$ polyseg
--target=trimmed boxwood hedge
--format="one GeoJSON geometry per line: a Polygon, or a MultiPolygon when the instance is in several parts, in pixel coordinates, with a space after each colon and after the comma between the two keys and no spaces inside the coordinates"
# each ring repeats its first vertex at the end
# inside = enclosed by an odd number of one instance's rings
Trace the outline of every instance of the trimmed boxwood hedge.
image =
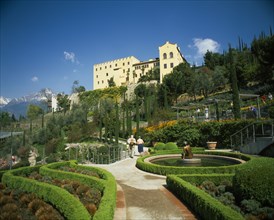
{"type": "MultiPolygon", "coordinates": [[[[245,164],[240,164],[227,166],[215,167],[181,167],[169,166],[165,166],[149,163],[144,162],[144,160],[151,156],[146,156],[137,159],[136,167],[144,171],[148,172],[162,175],[175,174],[201,174],[222,173],[235,173],[235,170],[244,165],[245,164]]],[[[252,158],[248,156],[243,154],[238,153],[220,152],[216,152],[200,152],[198,153],[217,155],[232,157],[245,160],[247,161],[251,159],[252,158]]],[[[153,156],[158,155],[167,154],[167,152],[160,152],[162,153],[153,154],[153,156]]]]}
{"type": "Polygon", "coordinates": [[[192,182],[199,183],[204,180],[210,180],[214,182],[219,182],[223,180],[231,180],[234,175],[228,174],[213,174],[209,175],[182,175],[178,176],[174,175],[168,175],[166,180],[168,188],[180,199],[190,206],[191,209],[203,219],[218,220],[235,220],[235,219],[239,220],[244,219],[242,215],[229,207],[224,205],[219,201],[210,196],[209,194],[201,190],[187,181],[189,180],[192,182]]]}
{"type": "Polygon", "coordinates": [[[73,220],[76,219],[90,219],[91,217],[87,210],[80,201],[64,189],[47,183],[38,182],[38,181],[20,176],[15,176],[23,173],[30,173],[37,170],[37,167],[25,167],[14,170],[9,171],[4,174],[2,178],[2,182],[9,187],[15,189],[20,189],[23,191],[30,193],[34,193],[40,198],[47,202],[49,202],[55,206],[65,217],[65,218],[73,220]]]}
{"type": "Polygon", "coordinates": [[[102,219],[111,220],[113,219],[116,206],[116,181],[112,174],[102,169],[98,168],[77,165],[75,161],[53,163],[48,165],[32,167],[26,167],[8,171],[3,175],[2,182],[12,188],[19,188],[27,192],[32,192],[36,194],[45,201],[54,204],[61,213],[68,219],[91,219],[90,215],[82,203],[65,190],[51,184],[43,183],[27,178],[22,177],[22,175],[27,175],[34,171],[36,171],[44,175],[59,179],[69,179],[76,180],[91,187],[95,187],[101,191],[103,195],[98,209],[93,217],[94,220],[98,220],[102,219]],[[62,166],[67,166],[74,167],[78,169],[91,170],[96,172],[102,179],[95,177],[76,173],[61,171],[63,170],[55,170],[62,166]]]}
{"type": "Polygon", "coordinates": [[[62,162],[50,164],[45,166],[41,167],[40,172],[43,175],[47,175],[55,178],[62,179],[73,179],[78,181],[91,187],[94,187],[98,189],[103,192],[103,196],[100,202],[99,207],[92,219],[99,220],[101,219],[112,220],[113,218],[116,206],[116,181],[112,174],[102,169],[88,166],[77,165],[75,161],[70,161],[68,162],[62,162]],[[78,169],[89,170],[94,171],[99,174],[102,179],[98,179],[97,177],[89,176],[81,174],[62,171],[60,170],[55,170],[64,165],[69,165],[70,167],[74,167],[78,169]]]}
{"type": "Polygon", "coordinates": [[[233,183],[234,191],[237,196],[236,198],[239,200],[247,199],[254,199],[260,202],[263,206],[267,206],[274,207],[274,158],[259,157],[254,159],[244,166],[239,169],[236,173],[233,179],[233,183]]]}

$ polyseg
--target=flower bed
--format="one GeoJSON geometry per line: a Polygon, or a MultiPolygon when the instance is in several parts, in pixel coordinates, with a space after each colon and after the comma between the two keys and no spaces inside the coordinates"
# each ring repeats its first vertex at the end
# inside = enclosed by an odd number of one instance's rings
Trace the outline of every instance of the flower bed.
{"type": "Polygon", "coordinates": [[[1,219],[26,219],[30,220],[41,219],[50,219],[61,220],[65,219],[52,205],[45,202],[32,193],[26,193],[18,189],[11,189],[6,187],[0,183],[0,207],[1,219]]]}
{"type": "MultiPolygon", "coordinates": [[[[35,171],[49,179],[51,178],[61,180],[67,179],[72,180],[76,180],[85,185],[92,188],[93,187],[101,192],[103,196],[100,202],[98,209],[92,219],[113,219],[116,203],[116,182],[113,176],[105,170],[92,167],[78,166],[74,161],[67,162],[55,163],[43,166],[31,167],[26,167],[8,171],[2,176],[2,182],[11,188],[19,188],[26,192],[32,192],[45,201],[52,203],[64,216],[67,219],[91,219],[91,216],[85,207],[79,200],[62,188],[46,183],[23,177],[24,175],[26,176],[35,171]],[[98,172],[98,176],[91,176],[59,170],[56,168],[64,166],[64,165],[80,169],[98,172]]],[[[91,210],[95,207],[91,205],[91,210]]],[[[71,189],[70,186],[65,186],[67,187],[71,189]]]]}

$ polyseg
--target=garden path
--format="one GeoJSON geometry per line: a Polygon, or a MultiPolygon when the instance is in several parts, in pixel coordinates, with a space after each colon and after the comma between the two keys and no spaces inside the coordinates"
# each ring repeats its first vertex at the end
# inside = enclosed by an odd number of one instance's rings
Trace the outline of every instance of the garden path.
{"type": "Polygon", "coordinates": [[[166,183],[166,177],[141,171],[135,167],[137,156],[133,158],[129,158],[107,165],[90,165],[100,167],[107,170],[113,174],[117,182],[117,196],[116,205],[117,205],[115,213],[114,220],[151,220],[149,219],[158,220],[192,220],[197,219],[185,205],[179,200],[165,187],[166,183]]]}

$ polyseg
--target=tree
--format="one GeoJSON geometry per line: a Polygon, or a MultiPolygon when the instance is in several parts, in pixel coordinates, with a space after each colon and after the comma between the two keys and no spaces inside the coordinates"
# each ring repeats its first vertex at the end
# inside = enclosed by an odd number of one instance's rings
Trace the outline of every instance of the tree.
{"type": "Polygon", "coordinates": [[[68,95],[60,94],[60,92],[57,96],[58,106],[60,107],[64,114],[64,116],[69,109],[70,107],[70,102],[71,102],[68,97],[68,95]]]}
{"type": "Polygon", "coordinates": [[[273,71],[274,67],[274,35],[272,35],[272,31],[270,29],[270,36],[265,36],[264,32],[260,35],[258,39],[256,37],[253,41],[251,45],[251,51],[252,53],[255,57],[257,61],[259,66],[257,75],[257,79],[261,82],[266,82],[272,79],[273,75],[274,75],[273,71]]]}
{"type": "Polygon", "coordinates": [[[115,114],[116,118],[115,125],[115,143],[118,144],[119,138],[120,125],[119,114],[119,107],[117,102],[116,100],[115,109],[115,114]]]}
{"type": "Polygon", "coordinates": [[[229,69],[231,76],[231,87],[232,91],[233,105],[233,109],[234,117],[235,119],[239,119],[241,117],[240,110],[240,105],[239,92],[237,82],[237,77],[234,63],[233,58],[232,49],[229,45],[229,61],[230,61],[229,65],[229,69]]]}
{"type": "Polygon", "coordinates": [[[219,89],[223,89],[228,82],[228,80],[226,76],[228,71],[225,66],[216,66],[213,72],[212,78],[213,86],[213,90],[216,91],[219,89]]]}
{"type": "Polygon", "coordinates": [[[5,128],[6,127],[10,125],[12,120],[11,119],[8,112],[0,112],[0,121],[1,127],[5,128]]]}
{"type": "Polygon", "coordinates": [[[40,115],[44,113],[43,112],[42,108],[40,108],[40,107],[36,105],[30,104],[28,107],[27,112],[27,116],[30,120],[34,120],[36,118],[40,115]]]}
{"type": "Polygon", "coordinates": [[[177,98],[183,93],[187,91],[189,87],[191,82],[191,78],[193,74],[193,70],[190,67],[188,63],[182,63],[174,68],[172,72],[164,77],[163,82],[164,85],[166,86],[168,94],[167,95],[171,97],[172,101],[177,103],[177,98]]]}
{"type": "Polygon", "coordinates": [[[205,66],[212,70],[214,70],[216,66],[220,66],[224,65],[224,56],[218,53],[214,53],[209,51],[207,51],[204,56],[204,60],[205,66]]]}
{"type": "Polygon", "coordinates": [[[80,86],[79,83],[78,79],[77,81],[76,79],[73,83],[72,89],[72,93],[79,93],[87,91],[86,90],[84,86],[80,86]]]}
{"type": "Polygon", "coordinates": [[[115,87],[116,85],[114,81],[114,77],[111,77],[108,81],[108,87],[115,87]]]}

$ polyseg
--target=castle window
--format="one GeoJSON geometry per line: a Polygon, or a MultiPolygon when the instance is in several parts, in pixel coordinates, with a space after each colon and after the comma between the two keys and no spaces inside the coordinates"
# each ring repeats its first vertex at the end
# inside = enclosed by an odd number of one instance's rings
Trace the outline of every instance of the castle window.
{"type": "Polygon", "coordinates": [[[167,67],[167,64],[164,64],[164,69],[168,68],[167,67]]]}
{"type": "Polygon", "coordinates": [[[98,82],[98,86],[100,84],[99,80],[98,82]]]}
{"type": "Polygon", "coordinates": [[[167,54],[165,52],[163,55],[163,59],[167,59],[167,54]]]}
{"type": "Polygon", "coordinates": [[[96,75],[96,78],[98,78],[98,75],[96,75]]]}
{"type": "Polygon", "coordinates": [[[117,67],[117,63],[116,62],[115,67],[117,67]]]}
{"type": "Polygon", "coordinates": [[[97,72],[97,67],[96,70],[97,72]]]}
{"type": "Polygon", "coordinates": [[[170,52],[169,56],[170,54],[169,58],[173,58],[173,52],[170,52]]]}
{"type": "Polygon", "coordinates": [[[123,67],[125,64],[126,63],[123,63],[123,67]]]}
{"type": "Polygon", "coordinates": [[[100,71],[102,69],[100,66],[100,71]]]}
{"type": "Polygon", "coordinates": [[[104,82],[104,80],[102,80],[102,85],[104,82]]]}
{"type": "Polygon", "coordinates": [[[105,69],[107,69],[107,66],[105,66],[105,69]]]}
{"type": "Polygon", "coordinates": [[[113,65],[110,65],[110,69],[112,66],[113,65]]]}
{"type": "Polygon", "coordinates": [[[108,73],[106,73],[106,76],[108,76],[108,73]]]}
{"type": "Polygon", "coordinates": [[[172,63],[170,63],[170,68],[173,68],[174,64],[172,63]]]}
{"type": "Polygon", "coordinates": [[[128,62],[128,65],[130,65],[130,62],[128,62]]]}

